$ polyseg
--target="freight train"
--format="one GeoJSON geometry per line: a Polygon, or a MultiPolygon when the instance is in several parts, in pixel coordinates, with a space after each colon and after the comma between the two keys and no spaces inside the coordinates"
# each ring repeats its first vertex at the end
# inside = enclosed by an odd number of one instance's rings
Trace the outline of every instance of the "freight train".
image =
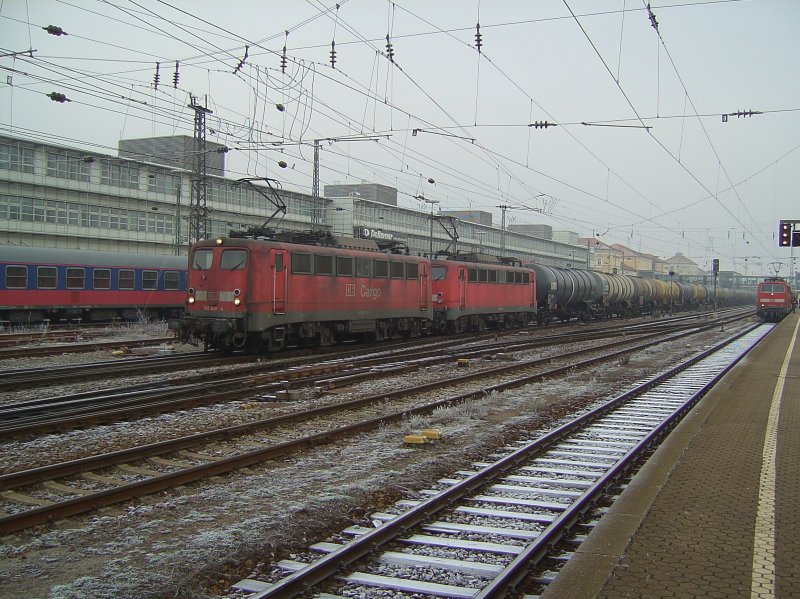
{"type": "Polygon", "coordinates": [[[107,321],[117,319],[132,321],[153,318],[165,319],[179,317],[185,300],[187,257],[75,250],[55,248],[37,248],[6,245],[0,251],[0,322],[12,325],[65,321],[107,321]]]}
{"type": "Polygon", "coordinates": [[[797,297],[785,279],[777,277],[770,277],[759,283],[757,288],[756,303],[757,315],[761,318],[766,321],[778,322],[795,310],[797,303],[797,297]]]}
{"type": "MultiPolygon", "coordinates": [[[[586,320],[616,316],[624,317],[649,314],[660,314],[673,311],[695,309],[714,304],[715,291],[713,287],[694,283],[674,282],[628,275],[613,274],[577,269],[567,269],[533,264],[529,265],[536,274],[538,322],[545,324],[554,320],[566,321],[572,319],[586,320]]],[[[721,306],[745,304],[752,300],[752,291],[716,288],[716,305],[721,306]]]]}
{"type": "Polygon", "coordinates": [[[535,318],[535,280],[532,270],[503,264],[481,265],[381,252],[375,242],[343,237],[314,245],[277,240],[222,238],[195,244],[191,252],[186,313],[175,327],[182,339],[220,350],[270,351],[289,346],[324,346],[354,338],[382,339],[410,337],[439,332],[457,332],[524,325],[535,318]]]}

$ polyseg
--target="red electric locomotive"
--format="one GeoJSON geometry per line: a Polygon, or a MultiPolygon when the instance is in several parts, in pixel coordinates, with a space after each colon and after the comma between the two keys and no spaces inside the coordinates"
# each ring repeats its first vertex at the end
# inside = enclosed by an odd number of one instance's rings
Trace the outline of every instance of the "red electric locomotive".
{"type": "Polygon", "coordinates": [[[374,243],[360,240],[340,240],[337,246],[306,245],[272,240],[236,238],[223,238],[213,241],[200,241],[193,246],[190,258],[186,310],[180,325],[181,336],[188,341],[202,341],[208,349],[266,351],[297,345],[328,345],[348,338],[365,337],[380,340],[395,336],[414,336],[428,332],[432,323],[430,265],[428,259],[380,252],[374,243]]]}
{"type": "Polygon", "coordinates": [[[756,303],[757,309],[757,315],[764,320],[777,322],[783,319],[787,315],[792,312],[797,304],[797,299],[791,288],[784,279],[776,277],[771,277],[766,279],[758,284],[756,303]]]}
{"type": "Polygon", "coordinates": [[[524,325],[535,320],[536,308],[535,274],[531,269],[521,267],[515,260],[513,266],[499,262],[496,256],[468,255],[455,255],[446,260],[438,259],[431,262],[435,328],[439,332],[453,333],[524,325]]]}

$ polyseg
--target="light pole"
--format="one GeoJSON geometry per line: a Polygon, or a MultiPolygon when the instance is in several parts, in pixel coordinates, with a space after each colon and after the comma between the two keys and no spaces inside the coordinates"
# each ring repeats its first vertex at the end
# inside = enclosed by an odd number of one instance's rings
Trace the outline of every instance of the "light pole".
{"type": "Polygon", "coordinates": [[[673,286],[673,281],[674,271],[670,270],[669,272],[670,282],[670,315],[672,315],[673,311],[674,294],[672,284],[673,286]]]}
{"type": "Polygon", "coordinates": [[[175,255],[181,255],[181,196],[182,186],[180,182],[176,185],[176,200],[175,223],[175,255]]]}

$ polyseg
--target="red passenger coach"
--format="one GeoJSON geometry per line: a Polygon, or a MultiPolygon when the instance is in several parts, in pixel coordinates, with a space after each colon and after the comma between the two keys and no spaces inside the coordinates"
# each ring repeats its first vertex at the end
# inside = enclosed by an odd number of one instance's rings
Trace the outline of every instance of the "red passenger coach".
{"type": "Polygon", "coordinates": [[[793,307],[796,306],[797,299],[788,283],[782,278],[774,277],[766,279],[758,284],[757,296],[756,303],[758,316],[767,321],[772,321],[777,322],[793,311],[793,307]]]}
{"type": "Polygon", "coordinates": [[[414,336],[427,332],[432,324],[430,263],[427,259],[383,253],[374,246],[374,250],[297,244],[268,240],[236,238],[224,238],[195,244],[191,253],[186,311],[180,326],[183,337],[190,341],[202,341],[207,348],[222,349],[272,350],[295,345],[327,345],[347,339],[364,336],[379,340],[397,336],[414,336]]]}
{"type": "Polygon", "coordinates": [[[477,331],[489,328],[501,329],[507,327],[522,326],[536,319],[536,300],[535,273],[530,269],[521,267],[518,262],[513,266],[500,263],[495,256],[470,255],[456,255],[446,260],[433,260],[432,265],[432,285],[436,331],[455,333],[466,331],[477,331]]]}

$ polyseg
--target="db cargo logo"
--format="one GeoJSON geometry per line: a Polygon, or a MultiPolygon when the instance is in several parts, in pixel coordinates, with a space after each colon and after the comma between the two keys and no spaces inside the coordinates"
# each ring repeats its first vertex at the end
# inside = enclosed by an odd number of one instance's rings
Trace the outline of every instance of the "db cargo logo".
{"type": "Polygon", "coordinates": [[[370,298],[376,300],[380,298],[382,293],[381,289],[377,288],[372,288],[365,285],[361,285],[360,292],[362,298],[370,298]]]}
{"type": "Polygon", "coordinates": [[[346,297],[355,297],[356,293],[356,285],[353,283],[347,283],[346,286],[345,291],[346,297]]]}

